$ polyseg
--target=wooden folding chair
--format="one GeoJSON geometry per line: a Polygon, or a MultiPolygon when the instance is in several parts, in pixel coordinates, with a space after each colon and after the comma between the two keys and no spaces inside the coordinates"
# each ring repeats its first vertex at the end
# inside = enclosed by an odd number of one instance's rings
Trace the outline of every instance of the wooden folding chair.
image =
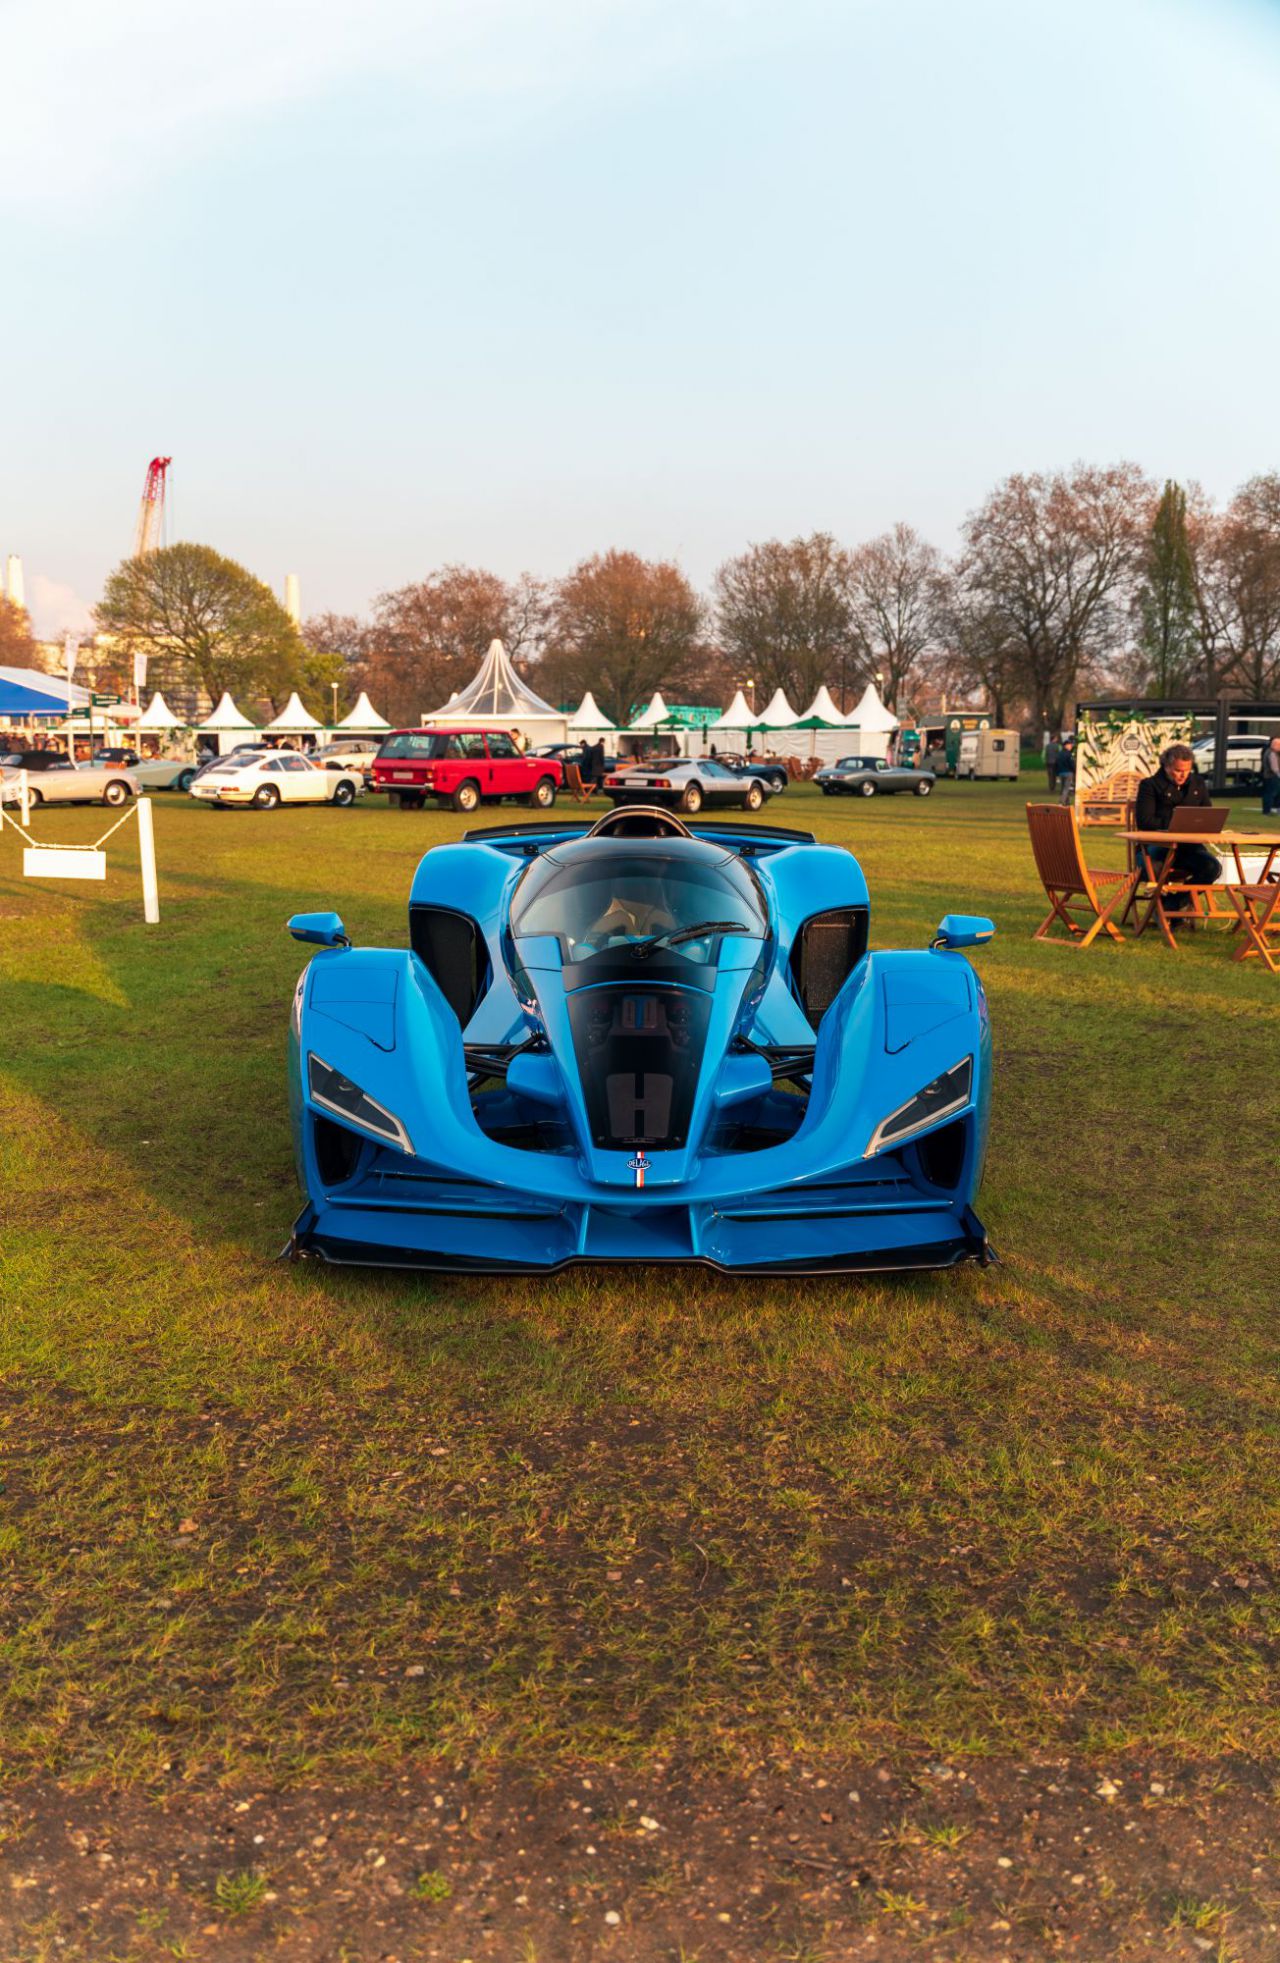
{"type": "Polygon", "coordinates": [[[1028,804],[1026,810],[1035,864],[1052,906],[1033,936],[1037,940],[1049,938],[1055,921],[1065,927],[1072,946],[1087,947],[1103,929],[1116,942],[1125,938],[1110,916],[1121,895],[1117,888],[1132,888],[1134,873],[1093,871],[1085,867],[1075,813],[1068,805],[1028,804]],[[1088,926],[1072,916],[1083,911],[1088,926]]]}
{"type": "Polygon", "coordinates": [[[1231,886],[1226,888],[1244,931],[1233,958],[1238,962],[1259,956],[1271,973],[1280,973],[1280,882],[1272,881],[1259,885],[1231,886]]]}
{"type": "Polygon", "coordinates": [[[584,784],[579,765],[569,762],[564,767],[565,786],[575,802],[587,802],[593,793],[594,786],[589,787],[584,784]]]}

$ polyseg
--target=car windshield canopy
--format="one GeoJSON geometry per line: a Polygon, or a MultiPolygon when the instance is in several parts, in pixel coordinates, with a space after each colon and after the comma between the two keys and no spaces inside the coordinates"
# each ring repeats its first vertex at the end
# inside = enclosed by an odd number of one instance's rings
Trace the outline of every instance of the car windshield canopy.
{"type": "Polygon", "coordinates": [[[603,839],[582,841],[535,860],[519,885],[512,911],[512,931],[517,938],[548,934],[561,940],[567,960],[578,963],[611,948],[617,950],[705,927],[705,934],[679,940],[673,951],[689,961],[707,963],[725,933],[765,939],[767,926],[757,886],[737,859],[710,846],[654,842],[646,846],[603,839]]]}

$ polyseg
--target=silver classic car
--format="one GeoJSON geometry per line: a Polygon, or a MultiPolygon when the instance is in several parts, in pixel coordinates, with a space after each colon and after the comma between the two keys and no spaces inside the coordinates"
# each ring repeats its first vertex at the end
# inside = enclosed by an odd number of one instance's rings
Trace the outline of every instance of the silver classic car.
{"type": "Polygon", "coordinates": [[[933,771],[890,765],[883,757],[849,756],[819,770],[813,779],[826,795],[855,794],[867,797],[904,791],[923,797],[930,794],[936,781],[933,771]]]}

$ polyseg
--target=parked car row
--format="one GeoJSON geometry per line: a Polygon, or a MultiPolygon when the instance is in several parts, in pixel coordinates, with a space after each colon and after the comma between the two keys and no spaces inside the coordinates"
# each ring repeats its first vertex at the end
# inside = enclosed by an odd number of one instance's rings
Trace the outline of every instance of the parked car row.
{"type": "MultiPolygon", "coordinates": [[[[583,745],[558,744],[522,753],[509,732],[478,727],[441,730],[420,727],[392,731],[378,743],[370,739],[335,740],[310,753],[276,747],[259,737],[200,763],[179,759],[142,759],[131,749],[102,749],[89,764],[74,764],[57,751],[16,751],[0,757],[0,800],[17,799],[19,771],[27,770],[32,803],[98,801],[120,806],[140,790],[174,789],[213,807],[270,809],[288,803],[327,803],[348,807],[368,788],[402,808],[420,808],[429,800],[468,815],[483,804],[512,799],[540,810],[550,810],[564,785],[566,765],[581,761],[583,745]]],[[[755,812],[790,782],[785,766],[735,758],[669,756],[634,762],[609,758],[602,791],[616,805],[661,805],[692,815],[705,808],[736,806],[755,812]]],[[[933,771],[890,766],[882,757],[849,756],[817,772],[815,781],[826,795],[929,794],[936,780],[933,771]]]]}

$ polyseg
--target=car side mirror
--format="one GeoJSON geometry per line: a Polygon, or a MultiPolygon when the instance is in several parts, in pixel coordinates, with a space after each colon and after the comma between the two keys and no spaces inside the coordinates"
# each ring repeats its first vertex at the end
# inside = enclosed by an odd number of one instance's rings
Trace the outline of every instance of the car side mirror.
{"type": "Polygon", "coordinates": [[[989,918],[949,914],[943,917],[931,946],[935,950],[958,950],[983,944],[993,938],[995,931],[994,923],[989,918]]]}
{"type": "Polygon", "coordinates": [[[289,932],[295,940],[325,947],[349,947],[351,943],[345,932],[343,921],[336,912],[296,913],[287,923],[289,932]]]}

